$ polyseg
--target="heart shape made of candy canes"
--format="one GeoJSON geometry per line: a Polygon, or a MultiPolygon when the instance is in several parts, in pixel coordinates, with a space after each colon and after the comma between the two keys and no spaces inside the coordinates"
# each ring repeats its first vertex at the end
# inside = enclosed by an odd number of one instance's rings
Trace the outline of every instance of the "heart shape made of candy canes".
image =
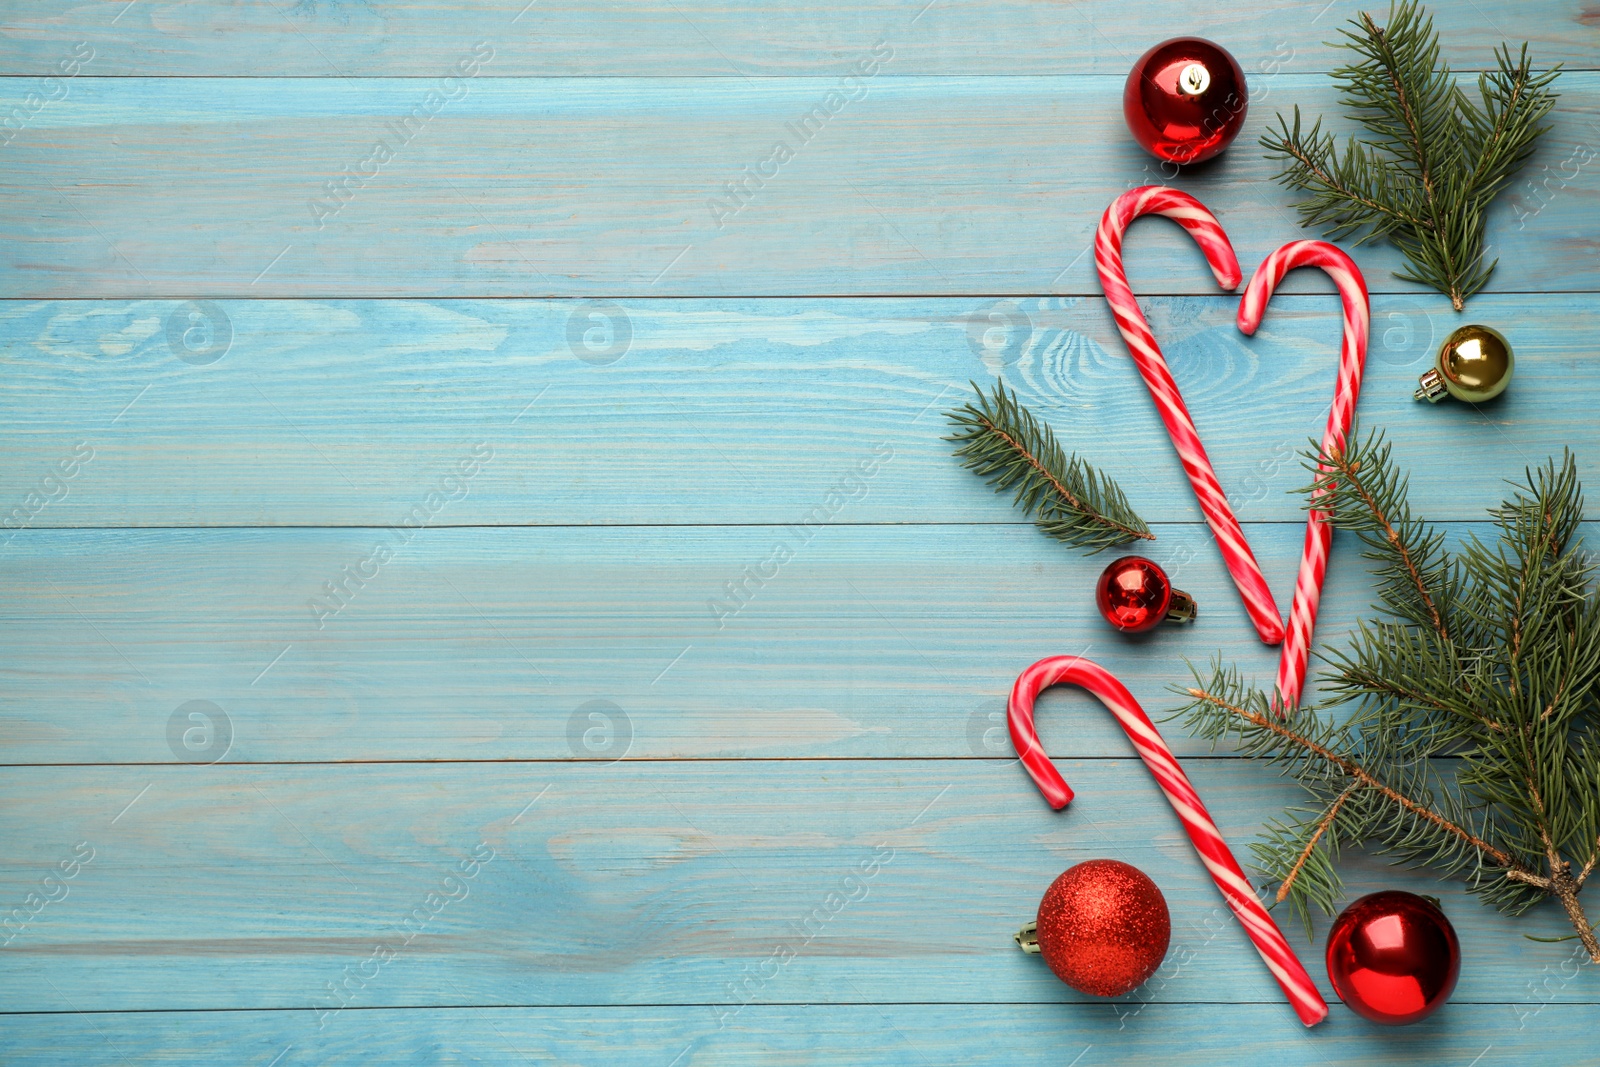
{"type": "MultiPolygon", "coordinates": [[[[1283,644],[1276,687],[1279,703],[1297,704],[1303,685],[1311,638],[1332,536],[1324,513],[1311,509],[1287,635],[1271,592],[1215,474],[1178,387],[1127,282],[1122,260],[1123,235],[1133,220],[1145,214],[1158,214],[1176,220],[1197,242],[1220,285],[1232,291],[1242,278],[1232,245],[1215,217],[1192,196],[1168,187],[1146,186],[1125,192],[1107,208],[1097,231],[1095,250],[1097,273],[1118,327],[1151,394],[1251,620],[1264,644],[1283,644]]],[[[1322,441],[1325,450],[1342,446],[1356,408],[1367,345],[1369,314],[1367,291],[1360,271],[1344,252],[1323,241],[1295,241],[1275,251],[1253,277],[1241,302],[1237,325],[1246,335],[1255,332],[1273,290],[1287,272],[1300,266],[1317,266],[1329,273],[1339,290],[1344,308],[1344,335],[1334,400],[1322,441]]]]}

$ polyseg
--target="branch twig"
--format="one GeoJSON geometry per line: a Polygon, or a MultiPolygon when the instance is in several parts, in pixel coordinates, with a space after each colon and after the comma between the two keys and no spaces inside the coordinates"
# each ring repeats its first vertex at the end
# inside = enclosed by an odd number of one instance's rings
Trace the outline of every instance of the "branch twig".
{"type": "MultiPolygon", "coordinates": [[[[1093,509],[1089,508],[1079,499],[1019,441],[989,418],[982,418],[982,424],[991,432],[1001,439],[1032,468],[1040,474],[1062,498],[1074,508],[1085,513],[1093,513],[1093,509]]],[[[1108,527],[1125,534],[1131,539],[1155,540],[1155,536],[1152,532],[1134,529],[1105,516],[1096,514],[1095,520],[1108,527]]]]}
{"type": "Polygon", "coordinates": [[[1393,525],[1387,513],[1381,508],[1360,476],[1359,464],[1348,464],[1343,460],[1344,452],[1340,450],[1329,457],[1339,464],[1340,471],[1357,491],[1369,513],[1381,525],[1386,539],[1400,557],[1413,584],[1431,616],[1434,627],[1441,639],[1448,645],[1451,639],[1440,612],[1427,588],[1420,571],[1393,525]]]}
{"type": "Polygon", "coordinates": [[[1596,847],[1591,852],[1582,869],[1575,879],[1576,886],[1580,889],[1600,858],[1600,840],[1597,840],[1596,847]]]}
{"type": "Polygon", "coordinates": [[[1377,213],[1386,215],[1395,220],[1420,229],[1431,229],[1433,224],[1429,221],[1367,197],[1344,185],[1318,165],[1307,153],[1296,144],[1284,140],[1281,147],[1283,153],[1300,164],[1329,190],[1350,201],[1377,213]]]}
{"type": "Polygon", "coordinates": [[[1339,795],[1319,822],[1309,841],[1278,889],[1275,899],[1280,903],[1286,898],[1320,838],[1331,824],[1346,801],[1358,788],[1358,784],[1352,784],[1339,795]]]}
{"type": "Polygon", "coordinates": [[[1203,690],[1191,687],[1186,691],[1193,697],[1228,711],[1257,726],[1268,730],[1335,766],[1347,776],[1376,791],[1413,814],[1431,823],[1475,848],[1499,866],[1507,869],[1507,877],[1548,888],[1549,880],[1529,871],[1511,856],[1430,809],[1379,781],[1358,764],[1335,753],[1285,726],[1281,722],[1229,703],[1203,690]]]}

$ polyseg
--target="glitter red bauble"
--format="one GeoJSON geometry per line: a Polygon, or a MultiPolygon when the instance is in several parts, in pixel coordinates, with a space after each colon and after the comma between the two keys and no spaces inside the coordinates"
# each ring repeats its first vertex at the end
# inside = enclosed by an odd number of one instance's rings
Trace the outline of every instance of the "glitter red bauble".
{"type": "Polygon", "coordinates": [[[1125,994],[1147,980],[1163,961],[1170,939],[1170,917],[1164,898],[1155,883],[1136,867],[1115,860],[1099,859],[1082,862],[1060,875],[1047,890],[1037,911],[1036,934],[1040,953],[1055,975],[1072,988],[1090,995],[1110,997],[1125,994]]]}
{"type": "Polygon", "coordinates": [[[1219,154],[1235,139],[1246,118],[1248,99],[1246,80],[1240,65],[1228,51],[1209,41],[1194,37],[1178,37],[1159,43],[1143,54],[1131,69],[1124,87],[1123,105],[1126,122],[1136,141],[1161,160],[1183,164],[1202,162],[1219,154]]]}
{"type": "Polygon", "coordinates": [[[1402,1025],[1424,1019],[1444,1004],[1454,990],[1460,970],[1460,950],[1456,933],[1444,913],[1428,899],[1403,891],[1385,891],[1357,899],[1338,916],[1330,930],[1326,955],[1328,975],[1340,999],[1355,1012],[1372,1021],[1390,1025],[1402,1025]]]}
{"type": "Polygon", "coordinates": [[[1164,621],[1191,621],[1195,615],[1195,603],[1186,593],[1174,589],[1164,570],[1152,561],[1138,556],[1125,556],[1107,565],[1096,584],[1096,603],[1101,615],[1115,628],[1128,634],[1148,631],[1164,621]]]}

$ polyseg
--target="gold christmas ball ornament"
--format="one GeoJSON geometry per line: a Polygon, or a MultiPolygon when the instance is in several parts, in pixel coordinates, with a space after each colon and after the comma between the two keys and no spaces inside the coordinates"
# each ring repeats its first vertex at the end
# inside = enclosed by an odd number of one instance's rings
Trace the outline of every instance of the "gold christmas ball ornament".
{"type": "Polygon", "coordinates": [[[1414,398],[1434,403],[1447,394],[1465,402],[1478,403],[1497,397],[1510,382],[1514,368],[1513,350],[1504,336],[1490,327],[1475,324],[1459,327],[1447,337],[1436,358],[1435,366],[1423,374],[1414,398]]]}

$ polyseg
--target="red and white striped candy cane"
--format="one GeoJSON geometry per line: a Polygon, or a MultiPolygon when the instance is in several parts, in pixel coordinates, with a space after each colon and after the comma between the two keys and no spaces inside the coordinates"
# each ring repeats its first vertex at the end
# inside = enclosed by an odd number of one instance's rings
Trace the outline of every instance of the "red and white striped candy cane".
{"type": "Polygon", "coordinates": [[[1103,290],[1120,331],[1149,390],[1193,488],[1204,517],[1211,528],[1249,616],[1264,644],[1278,644],[1284,637],[1280,614],[1267,584],[1211,466],[1195,426],[1167,364],[1127,282],[1121,252],[1124,231],[1133,220],[1145,214],[1159,214],[1177,221],[1198,243],[1222,288],[1235,290],[1242,278],[1234,251],[1219,223],[1204,206],[1186,193],[1162,186],[1146,186],[1126,192],[1109,206],[1100,223],[1095,242],[1096,265],[1103,290]]]}
{"type": "MultiPolygon", "coordinates": [[[[1333,400],[1321,445],[1325,453],[1343,446],[1357,406],[1368,342],[1370,313],[1368,293],[1360,270],[1345,252],[1324,241],[1305,240],[1288,243],[1271,254],[1250,280],[1240,304],[1236,325],[1245,335],[1253,334],[1259,326],[1267,304],[1280,281],[1291,270],[1306,266],[1320,267],[1334,280],[1343,303],[1343,329],[1340,361],[1333,400]]],[[[1325,512],[1311,509],[1285,641],[1282,649],[1276,683],[1279,704],[1293,705],[1299,701],[1307,670],[1311,642],[1333,534],[1325,512]]]]}
{"type": "Polygon", "coordinates": [[[1037,693],[1058,683],[1074,683],[1093,693],[1116,717],[1177,814],[1199,856],[1303,1023],[1309,1027],[1323,1020],[1329,1012],[1325,1001],[1277,926],[1260,903],[1199,796],[1157,730],[1132,695],[1115,677],[1098,665],[1079,657],[1055,656],[1038,661],[1019,675],[1009,700],[1008,721],[1014,745],[1026,769],[1052,807],[1059,810],[1072,800],[1073,793],[1040,746],[1033,722],[1037,693]]]}

